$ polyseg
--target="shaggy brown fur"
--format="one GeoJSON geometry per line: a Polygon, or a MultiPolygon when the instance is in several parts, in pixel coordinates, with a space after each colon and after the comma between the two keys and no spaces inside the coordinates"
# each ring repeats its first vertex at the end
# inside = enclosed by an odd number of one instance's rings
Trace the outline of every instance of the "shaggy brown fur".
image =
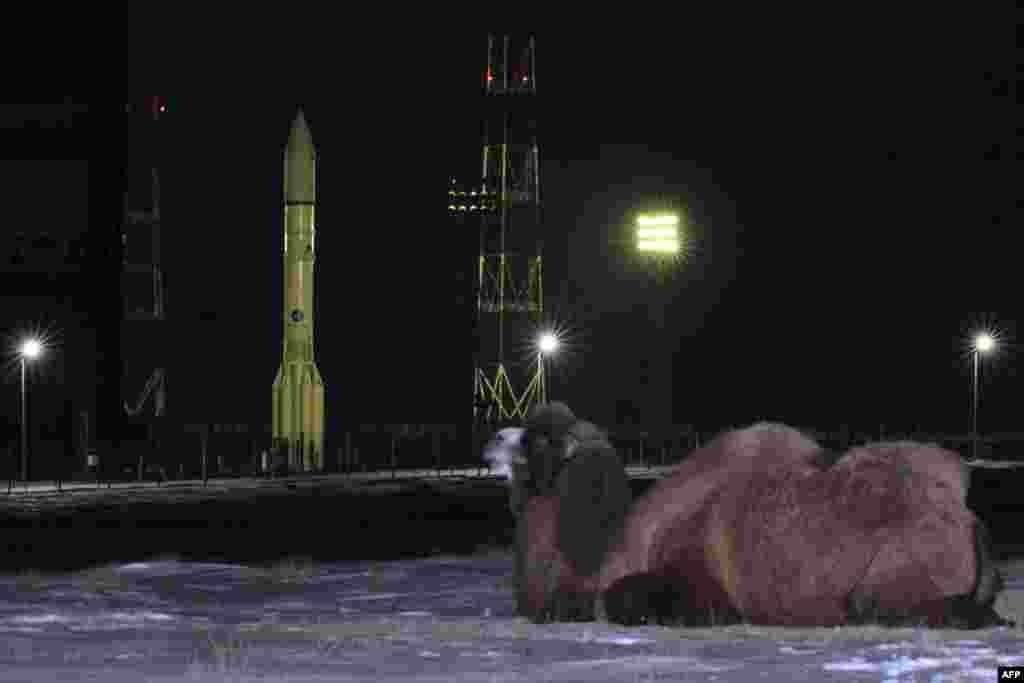
{"type": "Polygon", "coordinates": [[[700,602],[684,608],[700,612],[733,608],[753,624],[836,625],[862,620],[950,626],[1001,623],[990,607],[1001,582],[986,555],[984,529],[967,507],[965,477],[958,456],[935,446],[919,444],[877,444],[851,450],[822,468],[818,445],[795,430],[780,425],[762,424],[724,434],[689,456],[669,478],[661,482],[629,511],[620,544],[611,550],[602,569],[599,588],[606,592],[632,574],[682,578],[700,602]]]}
{"type": "Polygon", "coordinates": [[[558,525],[560,501],[557,495],[532,497],[528,500],[517,526],[518,555],[522,563],[517,588],[517,612],[535,622],[558,621],[586,621],[595,619],[594,606],[598,578],[596,574],[589,577],[580,576],[558,546],[558,525]]]}
{"type": "Polygon", "coordinates": [[[565,404],[538,406],[527,420],[519,449],[523,461],[513,467],[510,496],[513,510],[517,517],[516,556],[517,612],[536,621],[593,619],[597,575],[609,544],[616,540],[631,497],[623,465],[602,431],[589,422],[577,421],[565,404]]]}
{"type": "MultiPolygon", "coordinates": [[[[967,475],[957,455],[931,444],[883,443],[854,448],[842,454],[827,453],[799,431],[769,422],[727,432],[693,453],[644,497],[630,505],[624,469],[604,437],[575,448],[567,408],[537,419],[533,432],[528,422],[522,477],[512,485],[519,495],[517,541],[518,606],[521,613],[536,621],[593,619],[596,615],[624,624],[656,622],[689,625],[728,623],[741,619],[760,624],[829,625],[869,622],[975,628],[1004,623],[991,607],[1003,583],[991,560],[987,531],[966,505],[967,475]]],[[[579,423],[578,434],[593,432],[591,424],[579,423]]]]}

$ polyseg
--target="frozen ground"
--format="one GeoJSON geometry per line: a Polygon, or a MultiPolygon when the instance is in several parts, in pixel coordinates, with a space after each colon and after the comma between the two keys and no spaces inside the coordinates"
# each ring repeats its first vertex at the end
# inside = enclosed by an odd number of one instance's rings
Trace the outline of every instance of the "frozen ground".
{"type": "MultiPolygon", "coordinates": [[[[0,681],[90,680],[111,683],[157,681],[618,681],[855,681],[993,681],[998,664],[1024,664],[1024,628],[1003,628],[972,632],[874,628],[792,629],[742,626],[712,629],[617,628],[600,624],[534,625],[513,617],[507,578],[512,567],[508,554],[498,552],[468,557],[446,557],[382,563],[308,563],[292,561],[269,567],[184,562],[172,559],[103,566],[77,573],[0,575],[0,681]]],[[[1003,614],[1024,623],[1024,563],[1006,566],[1008,590],[997,606],[1003,614]]]]}

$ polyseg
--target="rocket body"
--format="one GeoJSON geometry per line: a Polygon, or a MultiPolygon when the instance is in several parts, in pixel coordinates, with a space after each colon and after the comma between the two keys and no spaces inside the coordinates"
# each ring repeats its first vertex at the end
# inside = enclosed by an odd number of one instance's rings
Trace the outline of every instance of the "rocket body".
{"type": "Polygon", "coordinates": [[[289,468],[299,471],[323,471],[324,401],[324,385],[314,359],[314,312],[313,308],[316,186],[316,156],[308,126],[300,110],[293,123],[284,155],[284,214],[283,269],[284,275],[282,361],[273,385],[272,433],[276,443],[287,445],[289,468]]]}

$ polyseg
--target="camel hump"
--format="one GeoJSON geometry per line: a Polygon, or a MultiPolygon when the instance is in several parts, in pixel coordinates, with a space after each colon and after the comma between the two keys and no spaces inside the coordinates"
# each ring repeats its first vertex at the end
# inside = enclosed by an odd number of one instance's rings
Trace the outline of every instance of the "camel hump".
{"type": "Polygon", "coordinates": [[[958,454],[935,444],[926,444],[906,442],[884,442],[865,445],[851,450],[850,455],[860,452],[867,452],[891,462],[906,465],[917,474],[939,483],[950,491],[962,502],[966,501],[970,479],[969,470],[958,454]]]}
{"type": "Polygon", "coordinates": [[[780,423],[760,422],[745,428],[733,430],[723,433],[710,442],[703,450],[710,457],[726,465],[732,462],[753,458],[760,460],[768,458],[777,460],[780,464],[806,462],[822,450],[820,445],[808,436],[796,429],[780,423]]]}

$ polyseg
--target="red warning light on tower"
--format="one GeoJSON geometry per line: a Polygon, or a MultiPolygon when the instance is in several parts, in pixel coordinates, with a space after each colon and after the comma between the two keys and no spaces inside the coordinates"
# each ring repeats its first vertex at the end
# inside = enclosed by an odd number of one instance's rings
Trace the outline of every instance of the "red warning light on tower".
{"type": "Polygon", "coordinates": [[[149,107],[151,114],[155,117],[166,111],[166,107],[165,98],[162,96],[149,96],[149,107]]]}

